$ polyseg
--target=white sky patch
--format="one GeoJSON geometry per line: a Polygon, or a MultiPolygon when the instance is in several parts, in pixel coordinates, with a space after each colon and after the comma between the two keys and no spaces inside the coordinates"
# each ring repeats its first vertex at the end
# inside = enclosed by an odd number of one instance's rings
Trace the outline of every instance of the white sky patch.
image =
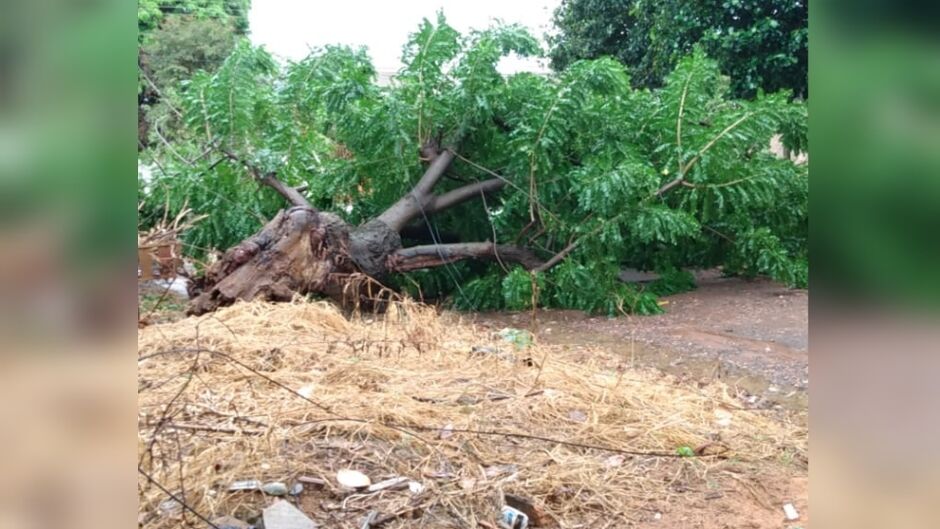
{"type": "MultiPolygon", "coordinates": [[[[253,0],[250,15],[251,41],[257,45],[263,45],[269,52],[282,59],[299,60],[308,55],[310,49],[329,44],[343,44],[353,46],[365,45],[380,76],[387,76],[401,69],[401,51],[409,34],[415,31],[423,17],[435,21],[437,11],[442,9],[449,24],[465,35],[472,29],[486,29],[496,18],[506,23],[519,23],[527,27],[533,35],[541,40],[550,29],[552,15],[561,0],[410,0],[406,1],[376,0],[343,0],[330,2],[309,0],[253,0]]],[[[512,57],[506,57],[499,63],[499,71],[505,74],[521,71],[544,72],[548,70],[546,60],[512,57]]]]}

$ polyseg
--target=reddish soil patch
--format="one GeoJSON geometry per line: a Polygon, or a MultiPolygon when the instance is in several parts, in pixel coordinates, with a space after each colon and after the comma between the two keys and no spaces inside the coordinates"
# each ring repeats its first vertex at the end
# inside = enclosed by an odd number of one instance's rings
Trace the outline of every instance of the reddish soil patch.
{"type": "MultiPolygon", "coordinates": [[[[577,311],[549,310],[521,313],[487,313],[468,316],[477,323],[492,329],[511,327],[529,329],[540,341],[584,350],[584,355],[595,354],[588,349],[600,346],[611,354],[611,364],[658,368],[683,380],[705,382],[719,378],[736,391],[743,407],[775,409],[780,420],[806,426],[808,403],[808,291],[789,289],[772,281],[721,277],[719,272],[709,271],[697,275],[698,289],[663,299],[666,314],[643,317],[632,316],[613,318],[590,316],[577,311]]],[[[675,494],[653,501],[635,526],[668,529],[778,529],[809,528],[807,460],[789,463],[790,471],[768,475],[766,469],[710,468],[708,475],[675,480],[675,494]],[[792,503],[801,516],[795,521],[788,521],[782,508],[785,503],[792,503]]]]}
{"type": "Polygon", "coordinates": [[[713,270],[698,274],[698,289],[663,299],[666,314],[654,316],[636,316],[612,318],[586,315],[578,311],[540,309],[533,313],[487,313],[470,316],[474,321],[490,328],[513,327],[530,329],[544,342],[575,347],[601,345],[631,365],[656,367],[685,379],[705,381],[720,379],[737,389],[742,400],[750,407],[804,409],[808,406],[808,295],[806,290],[794,290],[764,279],[748,281],[738,278],[725,278],[713,270]]]}

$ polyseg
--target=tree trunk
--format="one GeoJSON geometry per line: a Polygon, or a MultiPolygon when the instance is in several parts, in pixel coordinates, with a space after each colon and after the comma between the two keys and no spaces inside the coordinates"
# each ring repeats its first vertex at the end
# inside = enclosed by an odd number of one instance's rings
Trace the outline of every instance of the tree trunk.
{"type": "Polygon", "coordinates": [[[273,301],[288,301],[297,293],[318,292],[335,298],[342,295],[343,285],[341,277],[355,271],[355,267],[348,257],[349,235],[348,226],[336,215],[318,212],[311,208],[299,206],[280,212],[256,234],[230,249],[199,278],[190,285],[190,295],[195,296],[186,311],[191,314],[202,314],[232,303],[238,299],[261,299],[273,301]]]}
{"type": "Polygon", "coordinates": [[[231,160],[245,165],[257,181],[276,190],[294,206],[280,212],[257,233],[229,250],[200,277],[191,282],[190,294],[193,298],[187,310],[188,314],[203,314],[239,300],[289,301],[295,294],[322,294],[342,303],[363,301],[356,290],[349,288],[353,279],[365,276],[380,281],[389,274],[444,265],[464,259],[485,259],[520,264],[528,269],[544,269],[546,263],[526,248],[489,242],[464,242],[425,245],[403,248],[400,232],[409,231],[408,225],[417,219],[425,221],[427,216],[500,189],[505,185],[505,180],[499,178],[473,183],[439,195],[433,194],[433,188],[445,173],[455,154],[446,149],[434,157],[426,172],[411,191],[380,215],[358,227],[352,228],[336,215],[314,209],[298,190],[284,184],[273,174],[262,174],[258,169],[226,152],[231,160]]]}

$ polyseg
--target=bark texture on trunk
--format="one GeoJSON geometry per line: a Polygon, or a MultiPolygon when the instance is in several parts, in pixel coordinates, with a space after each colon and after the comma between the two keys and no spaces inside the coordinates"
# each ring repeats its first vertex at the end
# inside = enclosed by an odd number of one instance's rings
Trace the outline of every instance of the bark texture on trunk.
{"type": "Polygon", "coordinates": [[[226,151],[229,160],[245,165],[257,182],[277,190],[293,207],[280,212],[256,234],[230,249],[199,278],[191,284],[190,293],[193,298],[187,310],[191,314],[207,313],[239,299],[252,300],[288,301],[296,294],[318,293],[344,303],[351,301],[362,302],[357,293],[346,291],[354,274],[364,274],[379,281],[388,274],[444,265],[466,259],[485,259],[520,264],[530,270],[544,268],[546,264],[527,248],[488,242],[460,242],[402,247],[402,231],[407,233],[412,222],[426,223],[426,216],[504,188],[506,179],[498,178],[472,183],[441,194],[434,194],[433,189],[447,171],[455,156],[453,150],[445,149],[427,158],[430,163],[425,173],[411,191],[376,218],[353,229],[335,214],[316,211],[297,188],[285,185],[272,173],[266,173],[226,151]]]}
{"type": "Polygon", "coordinates": [[[469,243],[444,244],[416,246],[402,249],[388,256],[387,263],[387,271],[401,272],[444,265],[466,259],[484,259],[519,264],[528,269],[534,269],[542,265],[543,261],[528,249],[522,247],[510,245],[500,245],[489,242],[475,242],[469,243]]]}
{"type": "Polygon", "coordinates": [[[348,253],[350,237],[348,225],[336,215],[320,212],[308,207],[295,207],[280,212],[256,234],[226,252],[223,257],[209,268],[204,276],[192,284],[190,294],[195,296],[186,311],[191,314],[200,314],[211,311],[240,299],[248,300],[259,299],[274,301],[288,301],[297,293],[318,292],[334,298],[341,298],[344,285],[343,276],[355,272],[357,268],[348,253]]]}

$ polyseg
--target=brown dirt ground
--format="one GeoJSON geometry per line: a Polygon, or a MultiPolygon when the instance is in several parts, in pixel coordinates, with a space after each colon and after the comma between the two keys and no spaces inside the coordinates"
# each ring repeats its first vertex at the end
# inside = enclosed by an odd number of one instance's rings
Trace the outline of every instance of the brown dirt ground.
{"type": "MultiPolygon", "coordinates": [[[[539,342],[570,347],[569,352],[595,355],[600,344],[610,355],[599,362],[613,368],[656,369],[676,377],[678,383],[703,383],[720,378],[735,391],[743,407],[776,410],[777,418],[806,427],[808,403],[808,351],[807,342],[808,296],[806,290],[792,290],[766,280],[749,281],[723,277],[712,271],[698,274],[698,289],[663,299],[666,313],[658,316],[606,318],[565,310],[539,310],[533,313],[488,313],[463,316],[485,328],[493,330],[508,327],[531,329],[539,342]]],[[[738,528],[761,529],[796,529],[809,527],[808,490],[808,460],[788,462],[788,472],[771,474],[765,469],[734,461],[709,470],[708,475],[666,476],[672,493],[648,505],[648,511],[632,526],[668,529],[723,529],[738,528]],[[798,521],[788,522],[781,506],[791,502],[801,515],[798,521]]],[[[178,312],[158,310],[149,323],[177,319],[178,312]]],[[[613,527],[603,523],[603,516],[597,520],[585,520],[583,527],[613,527]]],[[[143,291],[150,305],[163,292],[143,291]]]]}
{"type": "Polygon", "coordinates": [[[602,344],[628,366],[651,366],[691,381],[709,381],[717,377],[738,390],[738,395],[748,407],[806,410],[808,406],[808,294],[806,290],[790,289],[765,279],[748,280],[722,277],[716,270],[698,273],[698,289],[664,298],[665,315],[610,318],[586,315],[580,311],[539,309],[534,316],[531,312],[475,314],[470,319],[487,328],[515,327],[531,330],[541,342],[577,348],[602,344]]]}
{"type": "MultiPolygon", "coordinates": [[[[541,342],[580,349],[601,344],[611,353],[610,363],[639,368],[654,368],[676,376],[680,381],[705,383],[718,377],[736,391],[742,407],[776,410],[778,419],[807,426],[808,398],[808,293],[762,279],[750,281],[723,277],[716,271],[697,274],[698,289],[662,299],[667,313],[658,316],[606,318],[565,310],[543,310],[521,313],[477,313],[469,319],[488,329],[510,327],[530,329],[541,342]]],[[[808,461],[798,461],[788,475],[761,475],[759,468],[743,473],[719,471],[706,490],[688,489],[680,484],[687,480],[677,479],[676,495],[662,499],[639,527],[671,529],[786,528],[809,528],[808,495],[808,461]],[[801,518],[788,522],[781,506],[792,502],[801,518]]]]}

